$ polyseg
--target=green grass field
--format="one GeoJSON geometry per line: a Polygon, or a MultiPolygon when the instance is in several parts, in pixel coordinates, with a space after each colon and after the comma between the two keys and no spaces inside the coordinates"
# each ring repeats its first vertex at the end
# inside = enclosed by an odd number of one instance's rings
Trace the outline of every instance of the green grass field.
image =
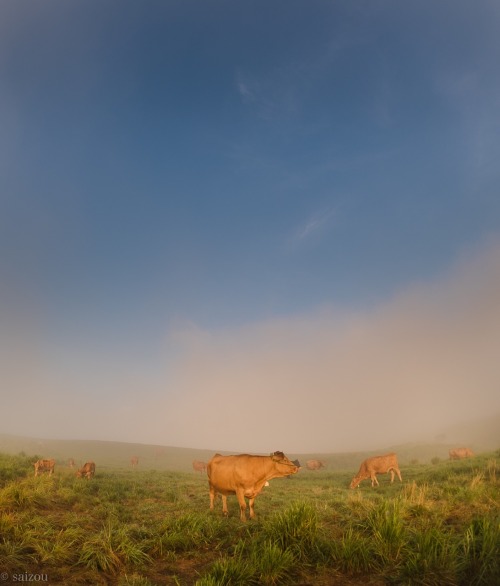
{"type": "Polygon", "coordinates": [[[500,454],[491,452],[462,462],[435,460],[434,464],[402,465],[403,483],[389,484],[388,474],[380,476],[380,487],[373,490],[367,480],[357,490],[348,490],[349,481],[358,469],[299,473],[291,479],[274,479],[256,500],[257,519],[241,524],[236,497],[229,497],[229,518],[223,518],[220,499],[216,511],[210,512],[206,476],[191,472],[144,469],[131,470],[129,466],[111,468],[98,465],[94,480],[77,479],[69,467],[57,464],[54,476],[33,477],[33,458],[19,455],[0,455],[0,572],[5,585],[32,578],[46,584],[187,585],[287,584],[306,585],[349,584],[500,585],[500,522],[497,460],[500,454]]]}

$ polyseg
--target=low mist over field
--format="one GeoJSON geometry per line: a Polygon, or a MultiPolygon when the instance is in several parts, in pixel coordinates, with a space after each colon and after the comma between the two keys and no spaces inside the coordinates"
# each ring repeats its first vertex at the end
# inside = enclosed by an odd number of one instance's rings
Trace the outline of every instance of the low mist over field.
{"type": "Polygon", "coordinates": [[[500,412],[498,349],[500,345],[500,247],[495,242],[486,249],[461,259],[444,277],[431,283],[414,285],[387,302],[360,313],[338,312],[328,307],[308,315],[269,320],[238,328],[204,331],[191,325],[168,337],[167,344],[170,353],[175,349],[176,361],[155,364],[156,374],[138,372],[139,360],[103,356],[98,371],[81,372],[81,380],[64,373],[68,366],[61,363],[61,371],[48,369],[29,335],[8,345],[5,336],[1,378],[8,418],[3,420],[3,430],[16,433],[29,431],[40,437],[95,438],[213,449],[266,452],[276,449],[297,452],[357,450],[415,440],[431,440],[452,424],[500,412]]]}
{"type": "Polygon", "coordinates": [[[169,383],[175,391],[175,400],[159,401],[161,416],[156,418],[165,435],[184,446],[210,445],[226,449],[229,444],[240,450],[267,450],[282,446],[295,452],[360,449],[419,439],[431,439],[452,423],[500,412],[500,362],[497,357],[500,346],[500,248],[496,246],[478,257],[465,260],[438,283],[414,285],[388,302],[363,313],[354,314],[338,313],[331,307],[310,315],[264,322],[235,330],[212,332],[191,329],[178,334],[184,347],[169,383]]]}

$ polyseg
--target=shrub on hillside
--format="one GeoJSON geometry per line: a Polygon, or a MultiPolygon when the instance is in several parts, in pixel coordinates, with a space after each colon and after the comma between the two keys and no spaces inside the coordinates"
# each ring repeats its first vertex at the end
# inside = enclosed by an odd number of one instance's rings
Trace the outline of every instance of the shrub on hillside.
{"type": "Polygon", "coordinates": [[[3,487],[7,483],[11,481],[26,477],[29,473],[33,471],[33,462],[39,458],[37,457],[29,457],[24,454],[14,455],[0,454],[0,487],[3,487]]]}

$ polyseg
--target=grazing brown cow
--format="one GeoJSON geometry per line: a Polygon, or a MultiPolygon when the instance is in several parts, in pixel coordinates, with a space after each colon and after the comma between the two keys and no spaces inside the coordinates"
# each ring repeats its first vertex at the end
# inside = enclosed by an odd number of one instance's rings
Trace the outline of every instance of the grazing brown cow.
{"type": "Polygon", "coordinates": [[[322,461],[313,459],[306,461],[306,466],[308,470],[315,471],[325,467],[325,465],[322,461]]]}
{"type": "Polygon", "coordinates": [[[195,460],[192,462],[192,466],[194,470],[194,471],[198,472],[203,473],[206,471],[207,466],[205,462],[197,460],[195,460]]]}
{"type": "Polygon", "coordinates": [[[449,452],[449,456],[450,460],[457,460],[471,457],[475,456],[472,450],[468,448],[462,447],[463,448],[450,449],[449,452]]]}
{"type": "Polygon", "coordinates": [[[249,499],[250,518],[254,518],[254,501],[268,480],[275,478],[287,476],[298,472],[299,468],[295,465],[281,451],[277,451],[268,456],[247,455],[249,454],[225,456],[217,454],[208,462],[207,469],[210,492],[210,509],[214,510],[214,499],[219,492],[222,497],[223,511],[224,515],[228,515],[227,502],[227,495],[236,494],[240,507],[240,520],[246,522],[246,510],[247,506],[245,498],[249,499]]]}
{"type": "Polygon", "coordinates": [[[95,463],[92,461],[88,462],[86,462],[81,469],[79,469],[76,473],[77,478],[80,478],[85,477],[89,480],[90,479],[94,476],[95,472],[95,463]]]}
{"type": "Polygon", "coordinates": [[[369,458],[363,461],[358,472],[351,482],[350,488],[356,488],[362,480],[370,478],[372,487],[376,484],[378,487],[379,483],[375,474],[391,472],[391,484],[394,480],[394,474],[396,473],[400,481],[402,481],[401,473],[398,466],[397,455],[394,453],[390,453],[385,455],[369,458]]]}
{"type": "Polygon", "coordinates": [[[139,460],[138,456],[132,456],[130,460],[131,466],[134,468],[136,468],[139,462],[139,460]]]}
{"type": "Polygon", "coordinates": [[[35,478],[39,473],[48,472],[50,476],[54,473],[55,459],[41,459],[34,463],[34,472],[35,478]]]}

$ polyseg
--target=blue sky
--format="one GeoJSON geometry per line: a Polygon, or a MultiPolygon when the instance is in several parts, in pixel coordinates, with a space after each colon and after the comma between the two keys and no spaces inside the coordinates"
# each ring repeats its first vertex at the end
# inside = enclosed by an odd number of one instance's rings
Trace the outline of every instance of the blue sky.
{"type": "Polygon", "coordinates": [[[387,1],[179,1],[7,0],[0,4],[0,304],[3,363],[1,381],[9,416],[3,431],[17,433],[20,420],[35,435],[127,440],[253,451],[364,447],[370,434],[368,413],[363,425],[367,435],[352,443],[348,426],[312,435],[307,426],[318,403],[344,421],[359,419],[359,405],[390,401],[393,391],[409,397],[430,388],[428,402],[441,397],[442,408],[426,423],[430,403],[415,414],[414,429],[380,433],[377,442],[398,441],[426,426],[437,433],[443,424],[500,410],[497,360],[479,344],[427,356],[428,340],[454,341],[472,328],[485,348],[497,342],[500,236],[500,8],[494,0],[403,3],[387,1]],[[419,387],[406,360],[372,363],[372,356],[396,354],[411,339],[420,339],[419,387]],[[445,407],[453,393],[481,396],[472,412],[466,399],[451,413],[445,407]],[[288,416],[277,424],[256,407],[270,400],[278,413],[286,402],[288,416]]]}

